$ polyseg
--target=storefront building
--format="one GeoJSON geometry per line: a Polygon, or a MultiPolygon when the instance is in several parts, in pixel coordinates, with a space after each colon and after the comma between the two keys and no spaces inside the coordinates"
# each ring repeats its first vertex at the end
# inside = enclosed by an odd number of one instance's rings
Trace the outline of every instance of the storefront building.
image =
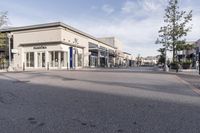
{"type": "Polygon", "coordinates": [[[10,52],[11,50],[12,64],[9,66],[12,66],[13,70],[19,70],[42,69],[46,70],[61,69],[77,69],[85,67],[110,67],[114,66],[116,58],[116,53],[117,47],[113,46],[94,37],[88,34],[78,30],[72,27],[60,22],[51,23],[35,25],[22,27],[10,28],[0,30],[0,32],[7,33],[10,40],[8,45],[11,47],[10,52]]]}

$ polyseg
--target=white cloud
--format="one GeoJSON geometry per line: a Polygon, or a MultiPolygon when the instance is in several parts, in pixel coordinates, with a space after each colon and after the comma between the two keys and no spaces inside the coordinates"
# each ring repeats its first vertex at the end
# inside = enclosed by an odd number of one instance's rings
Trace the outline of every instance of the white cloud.
{"type": "Polygon", "coordinates": [[[115,10],[112,6],[105,4],[107,5],[103,5],[102,8],[102,10],[108,14],[110,14],[114,12],[115,10]]]}
{"type": "Polygon", "coordinates": [[[129,13],[129,14],[131,13],[135,15],[135,14],[144,15],[148,15],[152,13],[152,12],[156,12],[162,9],[163,5],[165,5],[167,0],[136,0],[134,1],[126,1],[122,7],[122,12],[125,13],[129,13]]]}
{"type": "Polygon", "coordinates": [[[161,4],[160,0],[155,1],[157,0],[142,0],[144,1],[140,1],[142,2],[142,7],[143,5],[144,10],[149,11],[157,11],[159,8],[160,10],[161,4]]]}
{"type": "MultiPolygon", "coordinates": [[[[91,19],[87,21],[85,21],[80,24],[81,23],[76,23],[75,27],[79,28],[84,31],[97,37],[114,36],[118,38],[123,42],[124,46],[124,50],[131,53],[136,56],[137,54],[141,54],[143,56],[154,55],[158,55],[157,50],[159,46],[154,43],[157,37],[158,30],[162,23],[162,20],[151,18],[143,20],[135,20],[130,17],[128,17],[123,19],[121,18],[113,20],[115,21],[100,20],[96,20],[92,21],[91,19]]],[[[71,23],[74,24],[74,22],[71,23]]]]}
{"type": "MultiPolygon", "coordinates": [[[[103,19],[100,17],[95,15],[91,17],[86,14],[86,16],[73,18],[69,19],[69,17],[63,16],[62,21],[83,31],[97,37],[111,36],[115,36],[119,38],[124,44],[124,50],[131,53],[136,56],[140,54],[143,56],[154,55],[158,55],[157,49],[161,46],[155,44],[154,45],[155,41],[158,36],[158,31],[161,26],[163,26],[163,20],[164,10],[168,0],[135,0],[133,1],[129,0],[124,3],[121,7],[121,11],[117,13],[112,13],[117,11],[112,6],[106,5],[101,7],[95,6],[91,6],[91,10],[97,10],[101,9],[107,14],[113,14],[108,17],[105,15],[107,19],[103,19]]],[[[199,24],[200,20],[200,13],[199,9],[194,7],[190,5],[194,11],[193,22],[193,27],[192,32],[189,33],[187,37],[189,41],[197,41],[200,37],[200,28],[199,24]]],[[[20,22],[22,17],[18,18],[11,17],[16,25],[16,21],[20,22]]],[[[32,22],[28,22],[29,25],[32,22]]],[[[187,7],[189,6],[184,6],[187,7]]]]}
{"type": "Polygon", "coordinates": [[[129,1],[125,2],[125,3],[122,8],[122,12],[126,13],[130,13],[135,12],[138,10],[139,10],[139,6],[137,2],[132,1],[129,1]]]}

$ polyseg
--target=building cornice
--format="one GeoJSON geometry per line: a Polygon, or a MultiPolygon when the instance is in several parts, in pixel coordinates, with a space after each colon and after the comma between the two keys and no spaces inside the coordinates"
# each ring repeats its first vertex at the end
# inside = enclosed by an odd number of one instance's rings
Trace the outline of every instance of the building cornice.
{"type": "Polygon", "coordinates": [[[22,46],[30,46],[34,45],[32,46],[46,45],[60,44],[68,45],[74,47],[81,48],[85,48],[85,47],[78,45],[70,43],[68,43],[61,41],[55,41],[51,42],[43,42],[29,43],[23,43],[19,45],[22,46]]]}
{"type": "Polygon", "coordinates": [[[1,29],[0,30],[1,33],[14,32],[20,31],[31,30],[39,29],[44,28],[60,27],[62,27],[77,33],[81,35],[85,36],[98,42],[106,45],[115,49],[117,48],[112,46],[111,46],[108,44],[100,40],[93,36],[79,30],[71,26],[65,24],[61,22],[55,22],[53,23],[40,24],[36,25],[25,26],[19,27],[13,27],[9,28],[1,29]]]}

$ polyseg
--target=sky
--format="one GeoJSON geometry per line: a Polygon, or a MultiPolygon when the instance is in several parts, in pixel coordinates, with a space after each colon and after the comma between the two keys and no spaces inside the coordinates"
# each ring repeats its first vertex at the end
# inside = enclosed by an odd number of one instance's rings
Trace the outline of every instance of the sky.
{"type": "MultiPolygon", "coordinates": [[[[132,54],[136,57],[139,53],[142,56],[154,56],[160,54],[156,51],[161,45],[155,43],[158,36],[158,31],[163,24],[164,9],[165,9],[168,3],[168,0],[0,0],[0,11],[8,11],[8,15],[9,21],[8,25],[13,27],[18,26],[22,26],[36,24],[55,22],[59,21],[83,31],[92,35],[96,37],[107,37],[114,36],[121,40],[123,44],[123,50],[132,54]]],[[[179,0],[180,5],[180,9],[187,10],[185,11],[193,10],[193,20],[191,23],[193,27],[192,31],[188,35],[186,39],[189,41],[195,41],[200,39],[200,7],[199,9],[200,1],[198,0],[179,0]]]]}

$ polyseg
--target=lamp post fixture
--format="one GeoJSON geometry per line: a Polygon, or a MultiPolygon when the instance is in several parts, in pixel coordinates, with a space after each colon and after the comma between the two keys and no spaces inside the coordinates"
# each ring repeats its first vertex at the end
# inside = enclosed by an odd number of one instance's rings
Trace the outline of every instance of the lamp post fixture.
{"type": "Polygon", "coordinates": [[[9,62],[8,71],[12,71],[13,70],[11,64],[12,64],[11,57],[11,43],[10,38],[11,40],[11,34],[9,32],[7,35],[8,40],[9,54],[9,62]]]}

